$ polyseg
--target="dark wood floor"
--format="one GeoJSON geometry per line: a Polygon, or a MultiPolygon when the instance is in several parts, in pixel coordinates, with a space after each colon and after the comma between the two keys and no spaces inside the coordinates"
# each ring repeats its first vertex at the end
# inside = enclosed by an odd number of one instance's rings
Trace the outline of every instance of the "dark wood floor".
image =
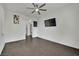
{"type": "Polygon", "coordinates": [[[79,56],[79,50],[75,49],[62,45],[52,42],[39,38],[35,38],[31,39],[30,38],[26,40],[16,41],[18,42],[7,43],[1,55],[2,56],[79,56]]]}

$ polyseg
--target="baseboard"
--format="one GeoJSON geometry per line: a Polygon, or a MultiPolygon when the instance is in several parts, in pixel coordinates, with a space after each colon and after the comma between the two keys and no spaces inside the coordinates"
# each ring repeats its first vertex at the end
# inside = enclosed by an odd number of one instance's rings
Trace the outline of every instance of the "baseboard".
{"type": "Polygon", "coordinates": [[[15,40],[11,40],[5,42],[7,43],[14,42],[22,40],[26,40],[24,39],[17,39],[15,40]]]}
{"type": "Polygon", "coordinates": [[[39,38],[46,40],[57,43],[58,44],[66,46],[71,48],[78,49],[79,51],[79,48],[68,45],[64,44],[65,43],[58,42],[51,40],[46,39],[41,37],[36,37],[39,38]]]}
{"type": "Polygon", "coordinates": [[[34,37],[38,37],[36,36],[31,36],[34,37]]]}

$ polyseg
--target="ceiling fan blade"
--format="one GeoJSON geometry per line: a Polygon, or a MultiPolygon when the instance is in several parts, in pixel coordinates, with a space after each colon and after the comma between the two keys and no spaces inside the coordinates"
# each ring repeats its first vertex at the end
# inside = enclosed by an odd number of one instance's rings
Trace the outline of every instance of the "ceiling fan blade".
{"type": "Polygon", "coordinates": [[[38,11],[39,16],[40,14],[40,12],[38,11]]]}
{"type": "Polygon", "coordinates": [[[47,9],[38,9],[42,11],[47,11],[47,9]]]}
{"type": "Polygon", "coordinates": [[[34,9],[32,12],[32,15],[35,11],[34,9]]]}
{"type": "Polygon", "coordinates": [[[38,7],[41,8],[46,5],[45,3],[40,6],[38,7]]]}
{"type": "Polygon", "coordinates": [[[35,8],[27,7],[25,8],[29,9],[33,9],[35,8]]]}
{"type": "Polygon", "coordinates": [[[36,4],[37,9],[38,7],[38,5],[36,4]]]}
{"type": "Polygon", "coordinates": [[[36,7],[35,3],[32,3],[34,7],[36,7]]]}

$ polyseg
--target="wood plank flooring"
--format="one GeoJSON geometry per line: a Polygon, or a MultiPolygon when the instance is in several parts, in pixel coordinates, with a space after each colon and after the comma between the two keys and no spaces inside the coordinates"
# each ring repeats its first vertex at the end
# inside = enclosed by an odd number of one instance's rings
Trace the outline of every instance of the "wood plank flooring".
{"type": "Polygon", "coordinates": [[[77,49],[72,48],[59,44],[52,42],[39,38],[35,38],[31,39],[30,38],[26,40],[23,40],[15,42],[8,43],[6,44],[4,49],[1,55],[2,56],[79,56],[79,50],[77,49]]]}

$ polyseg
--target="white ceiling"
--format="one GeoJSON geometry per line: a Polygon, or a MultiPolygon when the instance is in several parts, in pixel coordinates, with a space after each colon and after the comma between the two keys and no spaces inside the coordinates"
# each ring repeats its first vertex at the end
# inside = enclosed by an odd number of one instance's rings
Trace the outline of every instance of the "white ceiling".
{"type": "MultiPolygon", "coordinates": [[[[32,7],[34,6],[30,3],[4,3],[4,4],[6,8],[6,9],[11,11],[20,13],[24,14],[28,16],[32,16],[36,15],[36,13],[32,14],[31,12],[33,11],[30,9],[25,8],[28,7],[32,7]]],[[[56,10],[58,9],[56,8],[59,8],[63,6],[68,5],[67,3],[47,3],[45,4],[47,5],[42,8],[47,9],[46,13],[45,11],[40,11],[41,13],[40,17],[41,16],[42,16],[48,13],[49,13],[53,12],[52,13],[56,10]]],[[[41,5],[41,3],[38,4],[41,5]]]]}

